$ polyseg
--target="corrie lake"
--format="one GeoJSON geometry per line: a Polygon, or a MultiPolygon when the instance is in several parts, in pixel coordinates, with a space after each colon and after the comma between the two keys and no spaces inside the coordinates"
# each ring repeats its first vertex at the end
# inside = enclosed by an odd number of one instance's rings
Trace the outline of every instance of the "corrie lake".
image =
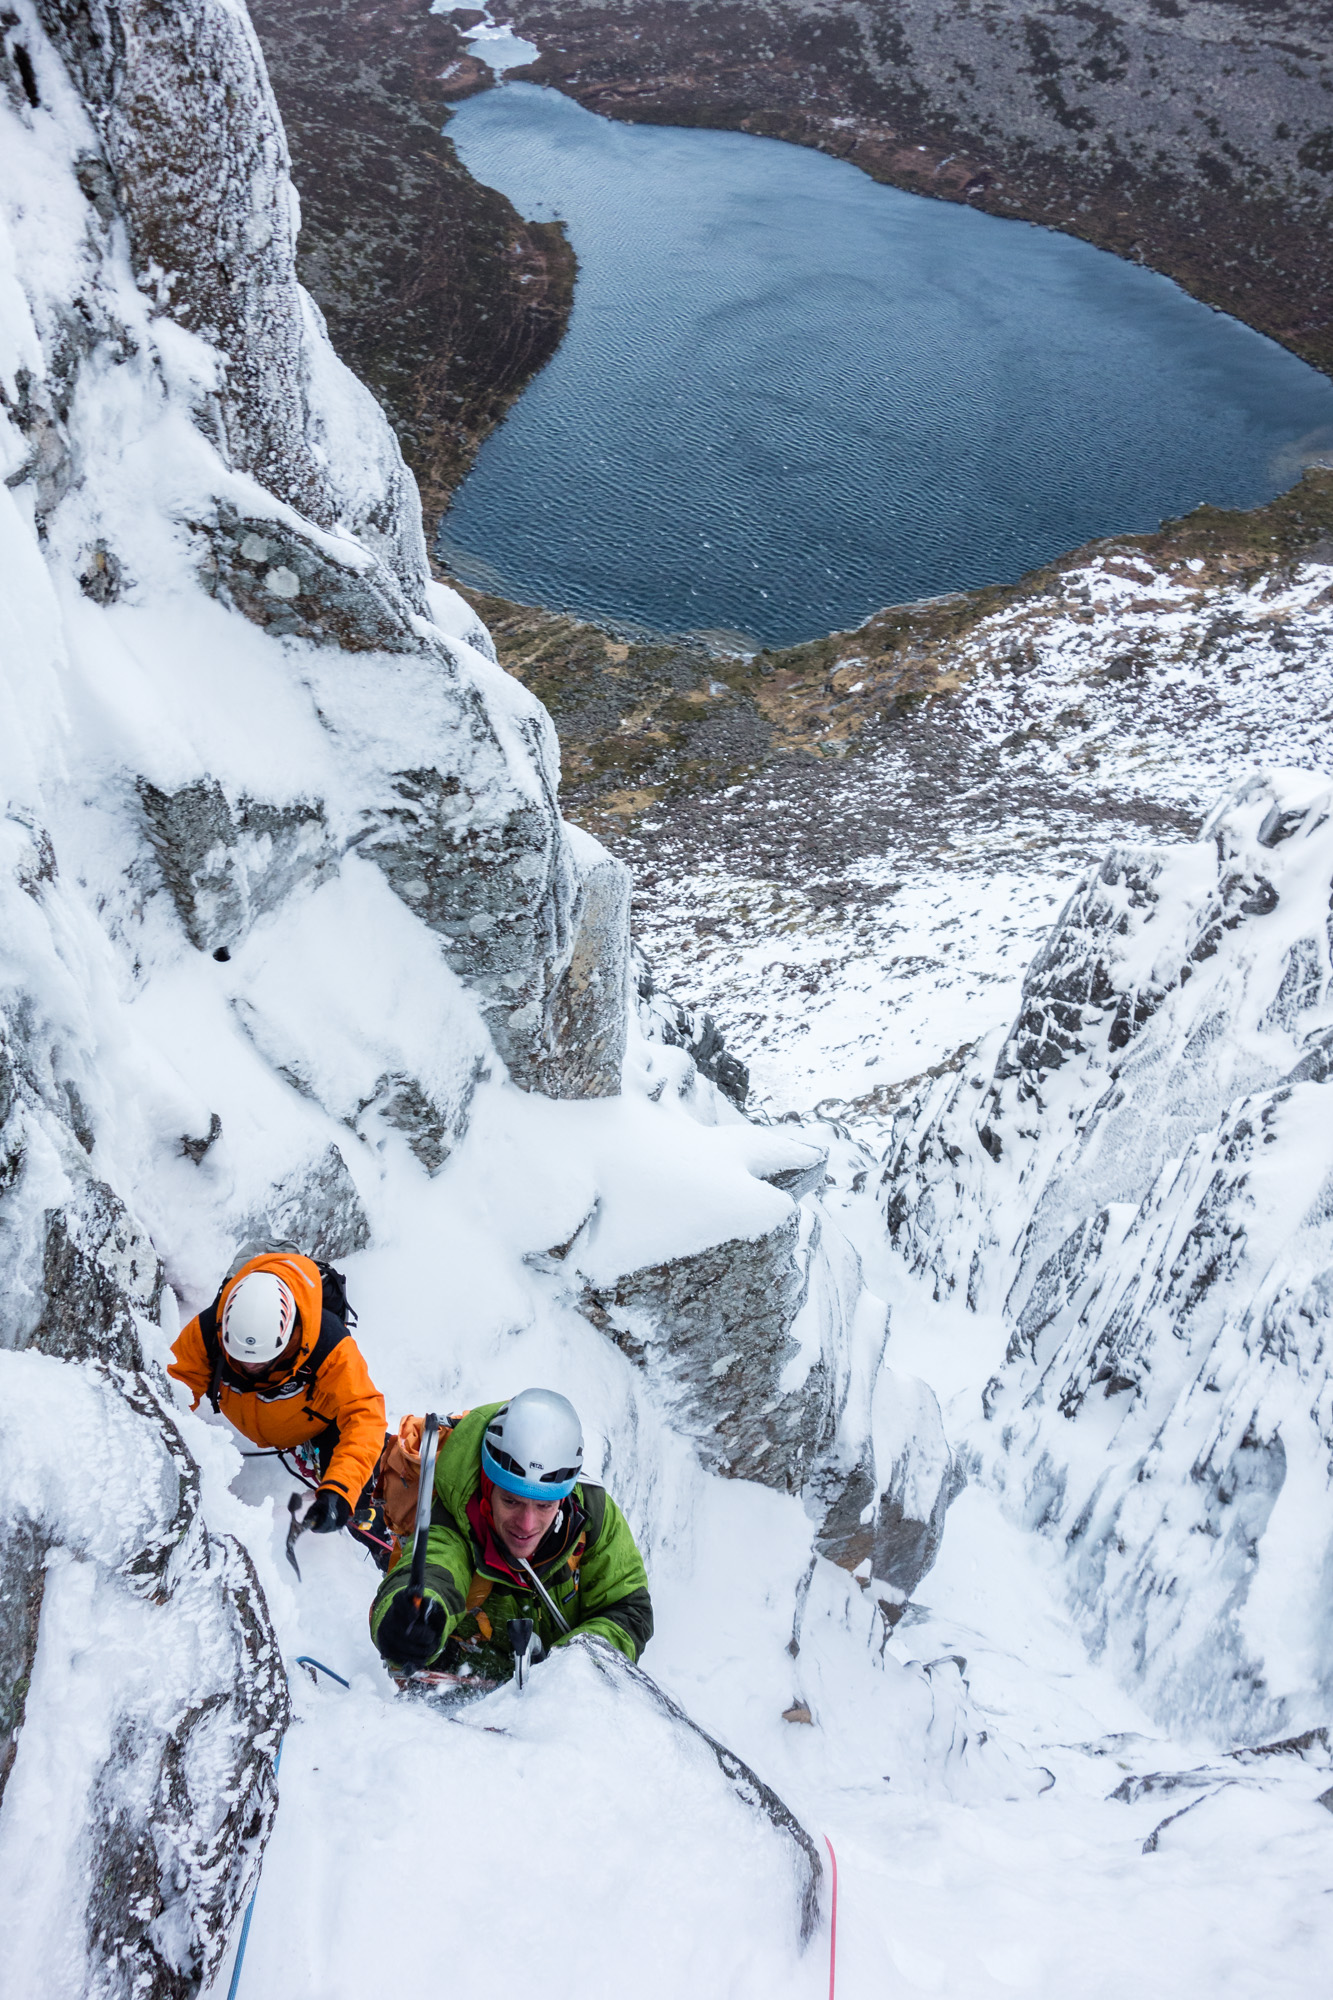
{"type": "Polygon", "coordinates": [[[777,646],[856,624],[881,606],[1010,578],[1095,536],[1149,528],[1200,503],[1255,506],[1294,481],[1304,460],[1333,450],[1333,383],[1259,334],[1191,299],[1170,281],[1061,234],[896,191],[814,151],[736,133],[626,125],[599,118],[555,92],[513,82],[464,102],[446,128],[469,170],[533,218],[563,217],[581,265],[567,340],[484,447],[442,526],[440,557],[464,581],[528,602],[664,631],[721,630],[777,646]]]}

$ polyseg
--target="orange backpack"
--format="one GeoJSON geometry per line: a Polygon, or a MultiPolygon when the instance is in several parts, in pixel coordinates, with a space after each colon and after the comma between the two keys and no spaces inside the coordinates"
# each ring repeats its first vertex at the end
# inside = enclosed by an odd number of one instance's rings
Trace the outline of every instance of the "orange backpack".
{"type": "MultiPolygon", "coordinates": [[[[388,1441],[381,1463],[380,1481],[385,1522],[401,1543],[410,1537],[414,1529],[420,1482],[420,1448],[425,1422],[423,1417],[408,1414],[401,1419],[397,1434],[388,1441]]],[[[452,1430],[469,1413],[463,1410],[439,1421],[438,1443],[442,1447],[452,1430]]]]}

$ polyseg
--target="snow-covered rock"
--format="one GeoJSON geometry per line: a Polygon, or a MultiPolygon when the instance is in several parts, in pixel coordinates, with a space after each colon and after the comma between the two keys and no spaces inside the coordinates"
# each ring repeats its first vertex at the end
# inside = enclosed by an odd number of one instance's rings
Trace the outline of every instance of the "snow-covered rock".
{"type": "Polygon", "coordinates": [[[208,1296],[239,1241],[278,1233],[324,1256],[364,1251],[386,1207],[377,1190],[386,1153],[410,1176],[438,1174],[465,1134],[481,1079],[578,1098],[619,1091],[629,1008],[626,873],[559,818],[555,739],[542,709],[494,666],[493,648],[465,606],[430,582],[415,488],[378,406],[340,364],[295,276],[296,202],[281,128],[248,16],[233,0],[96,0],[88,7],[19,0],[0,23],[0,783],[0,1321],[4,1486],[0,1502],[0,1735],[5,1957],[53,1995],[186,1995],[213,1976],[255,1876],[275,1808],[274,1762],[286,1718],[286,1678],[268,1605],[244,1546],[203,1519],[197,1419],[175,1419],[161,1366],[177,1313],[208,1296]]]}
{"type": "MultiPolygon", "coordinates": [[[[826,1151],[801,1133],[749,1126],[710,1078],[735,1089],[703,1022],[632,1010],[627,871],[559,817],[556,742],[542,707],[502,671],[472,612],[428,578],[413,487],[377,407],[339,364],[293,274],[296,201],[260,55],[237,0],[18,0],[1,23],[0,499],[0,1428],[1,1931],[5,1953],[52,2000],[177,2000],[217,1975],[268,1838],[288,1682],[315,1591],[298,1606],[274,1536],[274,1466],[243,1462],[209,1414],[190,1414],[161,1373],[178,1317],[206,1302],[240,1244],[275,1235],[356,1263],[349,1275],[369,1357],[395,1408],[450,1408],[514,1389],[516,1373],[567,1384],[655,1568],[713,1489],[739,1494],[822,1633],[808,1660],[869,1651],[886,1629],[875,1599],[845,1572],[884,1562],[895,1610],[905,1590],[891,1535],[862,1552],[863,1519],[934,1518],[940,1440],[927,1424],[920,1479],[874,1406],[885,1315],[822,1200],[826,1151]]],[[[753,1828],[751,1899],[786,1978],[819,1913],[817,1856],[797,1823],[753,1828]]],[[[388,1742],[409,1741],[366,1636],[367,1579],[344,1538],[304,1560],[388,1742]]],[[[714,1762],[694,1790],[719,1850],[759,1797],[736,1758],[727,1799],[714,1762]]],[[[516,1825],[530,1771],[477,1732],[516,1825]]],[[[646,1810],[633,1771],[620,1783],[619,1827],[646,1810]]],[[[792,1591],[770,1621],[786,1676],[792,1591]]],[[[866,1671],[872,1701],[889,1675],[880,1647],[866,1671]]]]}
{"type": "Polygon", "coordinates": [[[627,1004],[624,871],[559,821],[555,740],[541,707],[471,646],[476,619],[457,637],[457,599],[430,583],[414,485],[374,399],[339,364],[294,275],[296,204],[280,125],[248,18],[225,0],[178,0],[167,8],[103,0],[87,14],[28,7],[5,45],[22,46],[33,90],[8,61],[6,153],[11,203],[3,361],[7,480],[63,604],[33,609],[117,721],[97,750],[104,785],[131,787],[185,933],[198,949],[231,948],[261,918],[360,848],[440,939],[447,962],[477,996],[499,1053],[522,1084],[572,1095],[617,1089],[627,1004]]]}
{"type": "Polygon", "coordinates": [[[1333,1682],[1333,1496],[1333,1383],[1326,1351],[1333,1286],[1333,1125],[1326,1093],[1333,1028],[1329,914],[1333,872],[1333,790],[1317,773],[1275,771],[1245,781],[1188,847],[1116,848],[1079,886],[1026,979],[1018,1022],[996,1051],[976,1050],[959,1072],[898,1117],[881,1189],[891,1238],[942,1296],[957,1290],[975,1307],[1002,1304],[1013,1330],[1005,1362],[986,1393],[990,1430],[977,1447],[1022,1520],[1062,1540],[1070,1589],[1092,1646],[1141,1683],[1162,1721],[1249,1739],[1307,1728],[1324,1716],[1333,1682]]]}
{"type": "Polygon", "coordinates": [[[199,1474],[157,1386],[144,1375],[30,1353],[0,1354],[0,1600],[6,1611],[0,1654],[0,1861],[6,1878],[6,1959],[12,1970],[42,1964],[54,1990],[111,1996],[194,1993],[219,1965],[229,1929],[251,1889],[276,1807],[273,1762],[288,1715],[286,1681],[252,1563],[234,1539],[210,1536],[200,1514],[199,1474]]]}

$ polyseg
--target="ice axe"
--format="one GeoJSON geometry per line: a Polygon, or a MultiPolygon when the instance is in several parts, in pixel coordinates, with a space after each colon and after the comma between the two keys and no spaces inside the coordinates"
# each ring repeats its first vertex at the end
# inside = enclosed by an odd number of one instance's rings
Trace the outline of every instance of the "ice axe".
{"type": "Polygon", "coordinates": [[[306,1530],[309,1495],[298,1492],[290,1495],[288,1502],[290,1522],[286,1540],[286,1557],[300,1581],[301,1575],[295,1552],[295,1544],[300,1534],[306,1530]]]}
{"type": "Polygon", "coordinates": [[[409,1585],[409,1590],[414,1613],[419,1617],[423,1607],[427,1541],[433,1502],[434,1471],[438,1448],[439,1420],[433,1412],[425,1417],[419,1456],[420,1469],[409,1585]]]}
{"type": "Polygon", "coordinates": [[[514,1662],[514,1680],[517,1691],[522,1692],[526,1686],[533,1665],[541,1656],[541,1644],[530,1618],[520,1617],[508,1621],[507,1633],[514,1662]]]}

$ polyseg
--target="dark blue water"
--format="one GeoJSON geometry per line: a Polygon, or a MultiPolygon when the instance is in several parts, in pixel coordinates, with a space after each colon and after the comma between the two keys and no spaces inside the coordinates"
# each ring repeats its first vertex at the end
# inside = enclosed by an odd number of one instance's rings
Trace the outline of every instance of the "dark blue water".
{"type": "Polygon", "coordinates": [[[1193,301],[1169,282],[1064,236],[888,189],[812,151],[738,134],[628,126],[596,118],[560,94],[514,83],[465,102],[447,128],[469,170],[533,217],[564,217],[581,266],[566,342],[483,449],[444,523],[442,557],[464,579],[525,601],[672,630],[727,628],[776,646],[855,624],[881,606],[1009,578],[1094,536],[1150,527],[1201,502],[1250,507],[1296,478],[1302,449],[1333,443],[1333,383],[1255,333],[1193,301]]]}

